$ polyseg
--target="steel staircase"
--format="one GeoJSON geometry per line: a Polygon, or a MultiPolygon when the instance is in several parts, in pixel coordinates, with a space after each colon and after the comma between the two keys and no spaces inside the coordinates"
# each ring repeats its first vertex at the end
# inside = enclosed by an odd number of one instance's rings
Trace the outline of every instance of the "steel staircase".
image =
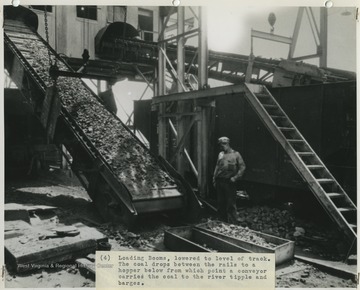
{"type": "Polygon", "coordinates": [[[357,236],[356,232],[357,228],[356,221],[356,215],[357,209],[355,205],[329,171],[295,126],[265,86],[253,84],[245,84],[245,95],[248,101],[275,139],[279,142],[293,162],[293,164],[302,177],[307,183],[313,193],[329,215],[337,224],[344,233],[350,242],[354,242],[357,236]]]}

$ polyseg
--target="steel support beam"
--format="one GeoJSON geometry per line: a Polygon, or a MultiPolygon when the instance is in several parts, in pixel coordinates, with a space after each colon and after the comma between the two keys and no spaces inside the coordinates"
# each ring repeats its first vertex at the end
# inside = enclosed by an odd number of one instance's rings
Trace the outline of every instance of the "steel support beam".
{"type": "Polygon", "coordinates": [[[328,19],[327,8],[320,8],[320,44],[319,48],[321,54],[319,64],[320,67],[323,68],[327,67],[327,51],[328,31],[328,19]]]}
{"type": "Polygon", "coordinates": [[[251,36],[254,37],[272,41],[283,43],[291,45],[292,41],[292,38],[282,36],[264,32],[251,29],[251,36]]]}
{"type": "Polygon", "coordinates": [[[254,56],[252,52],[249,57],[248,65],[246,71],[245,77],[245,81],[246,83],[250,83],[252,76],[254,60],[254,56]]]}
{"type": "Polygon", "coordinates": [[[158,114],[159,112],[158,121],[158,136],[159,146],[158,151],[159,149],[159,155],[166,159],[166,122],[165,118],[161,117],[161,115],[165,113],[166,109],[166,104],[164,103],[162,104],[160,104],[159,107],[158,114]]]}
{"type": "MultiPolygon", "coordinates": [[[[177,28],[177,24],[176,23],[171,25],[170,25],[166,27],[165,26],[165,30],[166,32],[174,30],[177,28]]],[[[185,20],[185,25],[189,25],[190,26],[194,25],[194,17],[192,17],[185,20]]]]}
{"type": "Polygon", "coordinates": [[[159,50],[164,56],[166,61],[170,68],[169,73],[172,75],[173,79],[177,81],[177,83],[181,85],[184,91],[186,91],[186,89],[183,83],[183,82],[180,81],[176,70],[175,69],[170,60],[166,54],[166,51],[160,48],[159,50]]]}
{"type": "MultiPolygon", "coordinates": [[[[165,95],[165,74],[166,67],[165,55],[161,52],[166,49],[166,47],[165,43],[161,43],[160,46],[158,57],[158,95],[163,96],[161,95],[165,95]]],[[[162,17],[160,15],[159,20],[159,31],[163,31],[164,21],[162,17]]],[[[163,32],[159,35],[159,39],[163,39],[164,35],[163,32]]]]}
{"type": "Polygon", "coordinates": [[[179,93],[163,96],[157,96],[152,99],[152,104],[154,105],[166,102],[170,102],[182,100],[194,100],[214,97],[226,95],[230,95],[235,94],[244,93],[244,84],[240,84],[238,85],[233,85],[213,88],[206,90],[195,91],[179,93]]]}
{"type": "Polygon", "coordinates": [[[318,28],[316,20],[313,12],[313,8],[312,7],[308,7],[308,10],[310,14],[311,20],[312,18],[312,24],[313,22],[316,33],[318,39],[320,39],[320,35],[319,28],[318,28]]]}
{"type": "MultiPolygon", "coordinates": [[[[158,151],[159,155],[166,159],[166,124],[165,119],[159,116],[165,113],[165,104],[160,104],[158,112],[159,112],[158,123],[158,142],[159,146],[158,151]]],[[[165,79],[165,57],[161,49],[159,49],[157,74],[158,78],[157,87],[157,96],[163,96],[166,94],[165,79]]],[[[164,22],[164,18],[159,13],[158,29],[161,33],[159,35],[159,40],[162,40],[164,37],[164,30],[165,32],[164,26],[165,26],[164,22]]],[[[165,50],[165,43],[161,43],[159,47],[165,50]]]]}
{"type": "Polygon", "coordinates": [[[177,32],[178,36],[177,51],[177,75],[178,79],[177,88],[177,92],[184,92],[183,88],[180,84],[180,83],[184,83],[185,63],[185,49],[184,51],[185,39],[184,35],[185,27],[185,8],[184,6],[180,6],[178,7],[177,16],[177,32]]]}
{"type": "Polygon", "coordinates": [[[305,10],[308,18],[311,30],[314,38],[314,41],[318,47],[319,44],[319,42],[320,34],[318,32],[317,26],[315,21],[311,14],[310,9],[308,6],[305,10]]]}
{"type": "Polygon", "coordinates": [[[214,104],[213,100],[197,100],[197,110],[199,113],[200,119],[197,124],[197,152],[198,176],[198,188],[201,196],[203,197],[208,196],[209,174],[209,151],[210,121],[210,109],[214,104]]]}
{"type": "Polygon", "coordinates": [[[174,161],[175,159],[184,148],[185,150],[184,146],[186,141],[187,136],[188,137],[193,126],[197,120],[196,116],[193,116],[191,121],[189,125],[181,138],[180,139],[178,135],[177,137],[178,141],[177,147],[175,150],[173,157],[171,158],[170,163],[174,161]]]}
{"type": "MultiPolygon", "coordinates": [[[[209,137],[208,128],[209,124],[207,116],[207,111],[209,109],[205,106],[199,106],[199,100],[197,100],[196,103],[197,110],[201,110],[199,111],[201,118],[197,125],[197,151],[198,161],[197,159],[198,167],[198,188],[202,197],[208,194],[207,188],[208,182],[208,143],[209,137]]],[[[199,49],[198,68],[199,90],[202,91],[208,86],[208,61],[209,57],[208,52],[207,25],[207,7],[202,5],[199,9],[199,49]]]]}
{"type": "Polygon", "coordinates": [[[199,59],[198,57],[199,65],[198,77],[199,81],[199,88],[202,89],[207,86],[208,80],[208,51],[207,28],[207,7],[203,6],[199,8],[199,59]]]}
{"type": "Polygon", "coordinates": [[[172,15],[175,8],[174,7],[170,7],[170,9],[167,14],[164,21],[164,14],[160,13],[159,14],[159,19],[161,19],[163,20],[163,24],[160,31],[160,28],[159,30],[158,41],[160,41],[164,39],[164,34],[166,30],[168,22],[169,22],[171,15],[172,15]]]}
{"type": "Polygon", "coordinates": [[[304,7],[300,7],[298,10],[297,18],[296,21],[292,38],[292,43],[291,41],[289,52],[288,59],[292,59],[294,55],[295,50],[299,34],[301,24],[303,16],[304,10],[305,9],[304,7]]]}
{"type": "Polygon", "coordinates": [[[189,9],[197,20],[199,20],[199,16],[197,15],[196,14],[192,7],[190,6],[189,5],[189,9]]]}
{"type": "Polygon", "coordinates": [[[197,33],[200,30],[198,29],[194,29],[189,31],[188,31],[181,34],[182,35],[177,35],[172,37],[160,40],[159,39],[159,43],[169,42],[173,40],[175,40],[180,36],[186,36],[197,33]]]}
{"type": "Polygon", "coordinates": [[[76,72],[68,71],[53,70],[49,73],[55,78],[60,77],[66,77],[83,78],[90,79],[103,80],[114,83],[118,80],[118,78],[113,76],[96,74],[76,72]]]}
{"type": "MultiPolygon", "coordinates": [[[[191,159],[189,154],[186,148],[184,148],[184,152],[185,156],[187,159],[194,174],[198,179],[198,172],[192,160],[191,159]]],[[[168,119],[170,127],[172,131],[176,138],[178,137],[177,132],[171,120],[169,119],[168,119]]]]}
{"type": "Polygon", "coordinates": [[[154,91],[154,87],[153,89],[151,82],[149,81],[148,80],[138,67],[139,66],[135,65],[135,68],[138,73],[147,84],[147,87],[151,87],[149,88],[154,91]]]}
{"type": "MultiPolygon", "coordinates": [[[[177,10],[177,32],[178,36],[177,41],[177,83],[176,81],[177,88],[177,92],[181,92],[185,91],[184,83],[185,67],[185,49],[184,51],[185,39],[184,35],[185,29],[185,6],[179,6],[177,10]]],[[[177,171],[183,176],[185,171],[185,160],[180,152],[181,148],[185,145],[186,129],[187,118],[181,114],[186,111],[186,102],[180,100],[177,105],[177,113],[180,114],[177,118],[177,126],[178,130],[177,143],[177,148],[175,152],[176,162],[177,171]]],[[[170,162],[174,161],[172,159],[170,162]]]]}
{"type": "Polygon", "coordinates": [[[297,61],[303,60],[307,59],[310,59],[318,57],[321,57],[321,54],[317,53],[316,54],[306,55],[304,56],[294,57],[290,60],[297,61]]]}

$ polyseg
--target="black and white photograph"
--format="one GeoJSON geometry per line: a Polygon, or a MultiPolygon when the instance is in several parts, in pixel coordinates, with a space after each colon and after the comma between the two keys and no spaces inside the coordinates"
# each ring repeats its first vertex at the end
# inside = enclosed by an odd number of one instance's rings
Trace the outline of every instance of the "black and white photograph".
{"type": "MultiPolygon", "coordinates": [[[[155,256],[171,252],[191,262],[178,269],[157,261],[156,266],[160,273],[168,273],[158,279],[179,281],[179,287],[192,288],[178,279],[184,271],[199,279],[202,272],[209,279],[222,279],[223,289],[229,288],[228,278],[233,268],[237,270],[238,289],[243,289],[247,279],[273,279],[276,288],[357,288],[357,63],[357,35],[359,11],[355,4],[344,6],[338,1],[314,1],[314,6],[305,6],[296,0],[297,6],[258,5],[250,2],[212,1],[208,4],[176,0],[168,0],[168,4],[136,6],[127,1],[89,3],[49,2],[45,5],[32,5],[8,1],[1,7],[3,46],[2,174],[3,242],[2,280],[4,288],[96,288],[97,251],[126,253],[131,261],[140,252],[155,256]],[[272,254],[276,275],[249,275],[263,270],[248,270],[241,262],[234,266],[232,258],[211,273],[192,263],[190,254],[200,253],[212,256],[227,253],[243,258],[249,255],[272,254]]],[[[134,285],[144,285],[125,263],[119,263],[118,289],[130,289],[134,285]]],[[[154,268],[146,263],[140,264],[150,273],[154,268]]]]}

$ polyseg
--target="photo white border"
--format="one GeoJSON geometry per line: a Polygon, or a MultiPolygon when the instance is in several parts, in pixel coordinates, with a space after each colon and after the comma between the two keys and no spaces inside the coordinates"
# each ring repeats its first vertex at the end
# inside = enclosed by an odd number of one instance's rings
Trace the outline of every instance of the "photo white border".
{"type": "MultiPolygon", "coordinates": [[[[308,6],[315,7],[324,6],[327,1],[319,0],[278,0],[274,1],[264,0],[237,0],[181,0],[181,6],[215,6],[220,4],[223,6],[230,6],[231,8],[244,6],[244,5],[253,7],[256,6],[263,7],[282,6],[287,7],[308,6]]],[[[100,1],[92,0],[76,0],[76,2],[67,0],[54,0],[50,1],[38,0],[28,1],[30,0],[20,0],[20,5],[42,5],[50,3],[53,5],[98,5],[99,1],[103,5],[117,5],[140,6],[171,6],[174,0],[128,0],[116,1],[104,0],[100,1]]],[[[360,107],[359,93],[360,79],[359,73],[360,63],[360,34],[359,23],[360,13],[358,8],[356,23],[356,38],[357,52],[356,56],[357,78],[357,136],[360,136],[360,125],[358,112],[360,107]]],[[[0,205],[0,228],[4,230],[4,198],[5,194],[4,189],[4,141],[0,143],[0,186],[2,195],[0,205]]],[[[360,7],[360,1],[356,0],[331,0],[333,8],[340,7],[360,7]]],[[[4,97],[0,104],[0,137],[2,141],[4,140],[4,97]]],[[[0,240],[0,265],[1,273],[3,273],[4,261],[4,231],[1,231],[0,240]]],[[[3,32],[3,28],[1,25],[0,46],[0,65],[4,69],[3,32]]],[[[0,13],[0,20],[3,24],[3,5],[11,5],[12,1],[7,0],[1,2],[0,13]]],[[[0,86],[1,92],[4,92],[4,73],[0,73],[0,86]]],[[[0,276],[0,289],[5,289],[5,277],[0,276]]],[[[357,169],[357,180],[359,181],[360,173],[357,169]]],[[[359,165],[360,157],[357,153],[357,163],[359,165]]],[[[76,288],[60,288],[63,289],[78,289],[76,288]]],[[[311,289],[323,289],[321,288],[308,288],[311,289]]],[[[358,240],[357,244],[358,248],[360,244],[358,240]]],[[[285,288],[288,289],[296,289],[294,288],[285,288]]],[[[331,288],[334,289],[341,289],[339,288],[331,288]]]]}

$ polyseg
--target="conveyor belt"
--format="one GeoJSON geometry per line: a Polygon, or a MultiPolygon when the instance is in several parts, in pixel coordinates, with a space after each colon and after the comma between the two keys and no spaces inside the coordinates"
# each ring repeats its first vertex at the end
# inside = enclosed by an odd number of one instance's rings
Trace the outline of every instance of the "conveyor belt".
{"type": "MultiPolygon", "coordinates": [[[[105,39],[95,47],[95,51],[98,58],[105,60],[110,60],[118,62],[133,63],[144,65],[146,64],[156,66],[158,58],[158,43],[134,39],[118,39],[105,39]]],[[[315,83],[330,82],[347,81],[356,79],[356,73],[328,68],[319,68],[313,65],[289,60],[272,59],[260,57],[254,57],[252,66],[254,75],[259,74],[261,70],[267,74],[274,74],[276,70],[285,71],[291,74],[298,75],[303,75],[310,78],[315,83]]],[[[233,83],[243,83],[249,62],[249,56],[238,54],[221,52],[209,50],[208,67],[208,72],[209,78],[226,81],[233,83]]],[[[197,47],[185,46],[184,49],[186,70],[191,73],[196,74],[198,69],[197,58],[198,56],[197,47]]],[[[177,46],[173,44],[168,44],[166,48],[166,53],[173,66],[176,67],[177,61],[177,46]]],[[[252,78],[250,82],[268,85],[272,84],[259,76],[256,78],[252,78]]],[[[70,63],[76,67],[76,60],[70,60],[70,63]]],[[[92,70],[91,65],[87,69],[92,70]]],[[[97,67],[94,67],[95,72],[97,67]]]]}
{"type": "MultiPolygon", "coordinates": [[[[189,200],[196,201],[196,196],[189,197],[193,192],[178,177],[174,178],[168,173],[169,165],[154,157],[150,152],[137,138],[116,116],[105,109],[100,100],[80,79],[59,77],[56,82],[56,88],[62,107],[56,130],[55,137],[59,142],[63,143],[74,159],[72,168],[87,189],[91,197],[95,200],[101,199],[105,205],[118,205],[119,211],[128,216],[135,216],[143,213],[164,211],[184,208],[189,200]]],[[[4,30],[5,54],[5,66],[13,80],[32,105],[36,115],[40,117],[47,89],[53,85],[53,81],[50,77],[48,71],[50,66],[49,50],[53,64],[57,58],[57,64],[60,70],[68,71],[72,70],[39,35],[20,22],[13,20],[5,20],[4,30]]]]}

